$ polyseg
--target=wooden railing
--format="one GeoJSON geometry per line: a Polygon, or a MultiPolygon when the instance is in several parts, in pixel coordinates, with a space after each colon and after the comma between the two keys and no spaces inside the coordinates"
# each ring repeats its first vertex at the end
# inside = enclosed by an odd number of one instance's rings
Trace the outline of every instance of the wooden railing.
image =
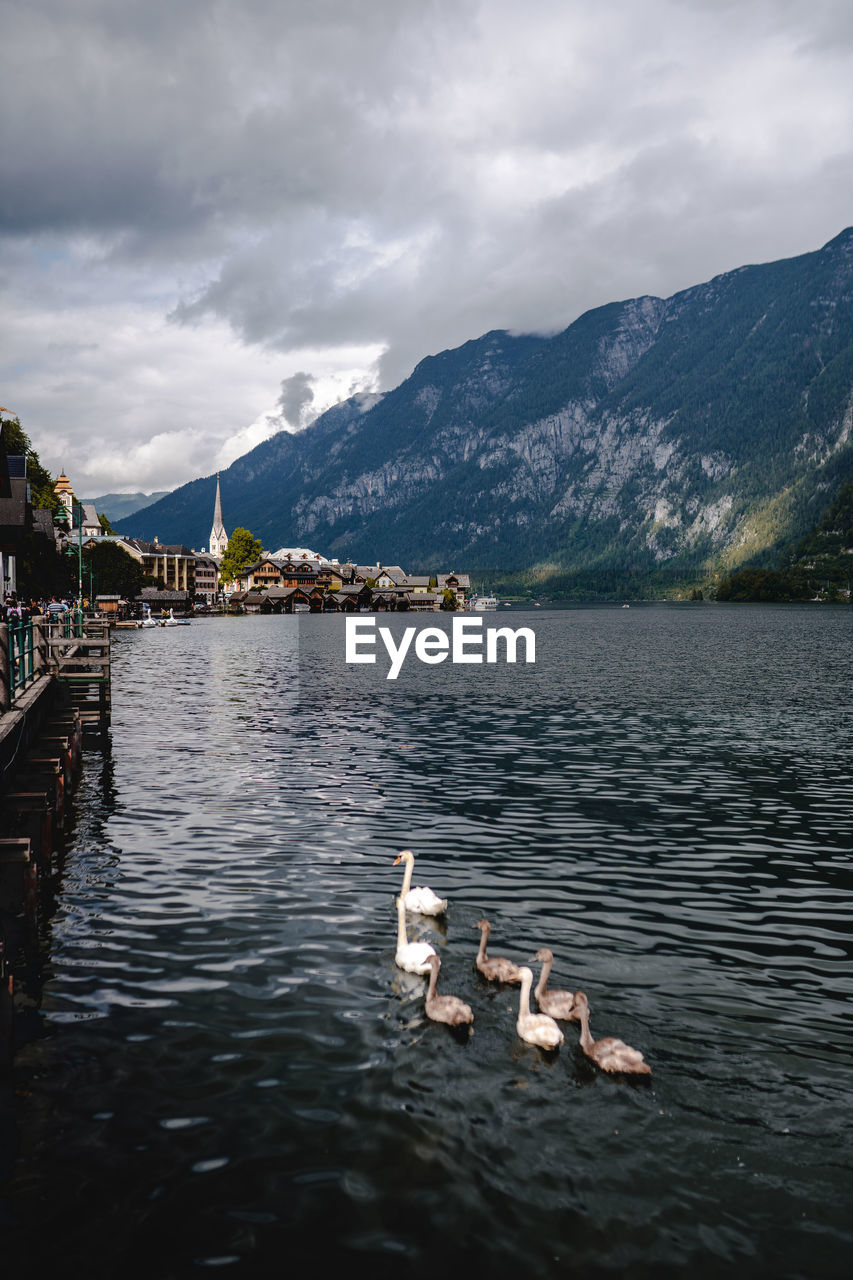
{"type": "Polygon", "coordinates": [[[24,691],[45,671],[47,664],[47,618],[37,617],[29,620],[14,619],[0,623],[0,712],[9,710],[24,691]]]}

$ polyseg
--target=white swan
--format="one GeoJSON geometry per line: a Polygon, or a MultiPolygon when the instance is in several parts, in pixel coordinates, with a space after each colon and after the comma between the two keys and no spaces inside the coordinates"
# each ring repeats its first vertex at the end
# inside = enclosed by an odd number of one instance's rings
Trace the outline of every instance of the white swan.
{"type": "Polygon", "coordinates": [[[407,938],[405,914],[405,905],[402,898],[397,898],[398,923],[397,946],[395,957],[396,965],[408,972],[424,975],[430,972],[430,958],[438,954],[430,944],[421,941],[409,942],[407,938]]]}
{"type": "Polygon", "coordinates": [[[564,1035],[553,1018],[544,1014],[531,1014],[529,1007],[529,999],[533,978],[532,971],[526,967],[520,967],[521,987],[519,1006],[519,1012],[516,1025],[519,1036],[529,1043],[548,1049],[556,1049],[564,1040],[564,1035]]]}
{"type": "Polygon", "coordinates": [[[163,625],[167,627],[175,626],[179,625],[177,619],[175,619],[173,609],[170,607],[169,616],[164,620],[163,625]]]}
{"type": "Polygon", "coordinates": [[[410,888],[413,873],[414,859],[413,853],[409,850],[403,850],[394,861],[394,867],[404,861],[406,866],[401,894],[407,910],[418,914],[436,916],[446,911],[447,905],[447,899],[441,899],[428,887],[410,888]]]}
{"type": "Polygon", "coordinates": [[[436,990],[437,977],[440,964],[438,956],[434,954],[429,960],[431,970],[429,985],[425,1001],[425,1012],[430,1019],[453,1026],[473,1023],[474,1018],[473,1011],[469,1005],[456,996],[450,995],[437,995],[436,990]]]}
{"type": "Polygon", "coordinates": [[[589,1029],[589,1007],[587,997],[583,991],[575,992],[575,1003],[578,1018],[581,1023],[580,1045],[585,1055],[604,1071],[615,1074],[638,1074],[651,1075],[651,1069],[644,1060],[641,1052],[612,1037],[605,1037],[597,1041],[592,1038],[589,1029]]]}

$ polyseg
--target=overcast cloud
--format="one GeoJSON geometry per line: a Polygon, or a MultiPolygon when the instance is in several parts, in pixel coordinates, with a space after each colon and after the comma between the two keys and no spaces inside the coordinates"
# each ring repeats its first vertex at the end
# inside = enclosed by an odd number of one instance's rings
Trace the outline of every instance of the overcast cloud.
{"type": "Polygon", "coordinates": [[[853,5],[844,0],[527,0],[147,0],[0,0],[0,315],[0,402],[16,411],[50,469],[65,468],[79,494],[170,487],[222,467],[282,426],[297,429],[346,394],[395,386],[422,357],[496,328],[548,332],[564,327],[589,307],[644,293],[668,294],[735,266],[814,250],[853,221],[853,5]]]}

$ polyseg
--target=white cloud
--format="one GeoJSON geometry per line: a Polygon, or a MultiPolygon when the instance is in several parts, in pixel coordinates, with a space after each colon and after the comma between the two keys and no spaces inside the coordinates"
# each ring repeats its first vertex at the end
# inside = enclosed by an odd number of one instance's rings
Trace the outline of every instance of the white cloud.
{"type": "Polygon", "coordinates": [[[815,249],[851,221],[853,20],[842,0],[616,0],[595,7],[568,0],[433,0],[348,1],[237,0],[88,0],[85,6],[50,0],[25,7],[1,2],[0,117],[6,121],[0,171],[0,299],[8,338],[0,355],[0,396],[16,408],[48,466],[64,464],[80,489],[169,487],[223,465],[282,425],[296,427],[352,389],[394,385],[425,355],[497,327],[546,331],[564,326],[590,306],[646,292],[666,294],[738,265],[815,249]],[[314,397],[283,412],[282,385],[300,374],[314,397]]]}

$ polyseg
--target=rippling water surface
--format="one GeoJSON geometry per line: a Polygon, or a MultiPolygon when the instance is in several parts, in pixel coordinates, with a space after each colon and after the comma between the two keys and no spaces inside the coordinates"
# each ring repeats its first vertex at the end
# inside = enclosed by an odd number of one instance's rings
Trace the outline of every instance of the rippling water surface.
{"type": "MultiPolygon", "coordinates": [[[[269,1276],[329,1264],[416,1277],[475,1268],[500,1276],[721,1276],[827,1277],[846,1275],[853,1246],[851,955],[851,611],[708,605],[491,615],[536,629],[535,666],[406,666],[398,682],[385,680],[387,665],[344,667],[342,618],[224,619],[115,636],[112,746],[87,752],[73,826],[47,927],[37,1032],[15,1058],[20,1152],[7,1203],[6,1241],[33,1261],[86,1264],[76,1275],[184,1277],[214,1266],[231,1275],[269,1276]],[[572,1023],[559,1054],[548,1057],[517,1039],[515,989],[487,985],[472,968],[482,914],[493,922],[491,951],[524,962],[543,944],[556,954],[552,984],[589,993],[593,1034],[615,1034],[642,1050],[653,1071],[650,1082],[604,1077],[582,1057],[572,1023]],[[408,846],[416,853],[415,877],[451,900],[445,921],[412,920],[412,934],[430,938],[442,956],[440,988],[460,994],[476,1011],[470,1037],[424,1019],[423,981],[395,969],[394,855],[408,846]]],[[[380,619],[397,634],[412,620],[380,619]]]]}

